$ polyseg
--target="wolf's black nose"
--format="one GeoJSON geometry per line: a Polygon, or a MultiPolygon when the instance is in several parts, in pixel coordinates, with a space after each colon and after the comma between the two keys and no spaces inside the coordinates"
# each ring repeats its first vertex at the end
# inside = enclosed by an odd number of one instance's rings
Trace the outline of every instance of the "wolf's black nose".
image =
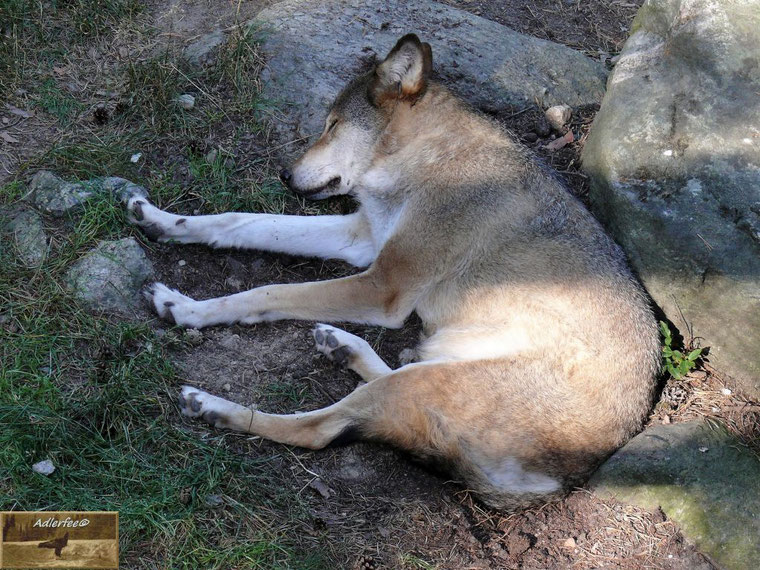
{"type": "Polygon", "coordinates": [[[289,184],[290,180],[291,180],[292,176],[291,172],[286,168],[283,168],[279,173],[279,177],[282,182],[286,184],[289,184]]]}

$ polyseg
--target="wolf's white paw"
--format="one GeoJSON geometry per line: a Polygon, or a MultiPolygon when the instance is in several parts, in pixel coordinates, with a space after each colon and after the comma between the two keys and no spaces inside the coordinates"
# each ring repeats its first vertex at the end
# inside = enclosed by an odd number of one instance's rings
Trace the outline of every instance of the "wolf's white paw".
{"type": "Polygon", "coordinates": [[[200,302],[182,294],[160,283],[154,283],[144,289],[143,293],[145,297],[160,317],[174,324],[190,328],[199,328],[205,326],[200,310],[200,302]]]}
{"type": "Polygon", "coordinates": [[[346,366],[352,357],[361,351],[363,340],[350,333],[326,324],[318,323],[312,331],[317,350],[339,365],[346,366]]]}
{"type": "Polygon", "coordinates": [[[240,414],[250,418],[251,410],[239,404],[212,395],[206,392],[190,386],[183,386],[178,399],[179,406],[183,415],[193,418],[200,418],[214,427],[221,429],[234,429],[234,419],[237,414],[240,422],[240,414]]]}
{"type": "Polygon", "coordinates": [[[143,196],[136,195],[128,199],[127,205],[128,219],[130,223],[138,225],[149,238],[160,242],[164,242],[179,239],[184,230],[183,226],[186,222],[186,218],[167,213],[154,206],[143,196]]]}
{"type": "Polygon", "coordinates": [[[201,418],[215,428],[223,428],[227,427],[227,415],[229,402],[200,390],[189,386],[183,386],[178,399],[180,408],[183,415],[193,418],[201,418]]]}

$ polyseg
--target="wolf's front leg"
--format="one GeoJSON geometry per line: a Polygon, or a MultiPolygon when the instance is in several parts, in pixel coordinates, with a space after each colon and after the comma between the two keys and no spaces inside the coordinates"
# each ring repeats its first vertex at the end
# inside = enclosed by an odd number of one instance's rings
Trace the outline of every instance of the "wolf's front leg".
{"type": "Polygon", "coordinates": [[[369,228],[361,212],[348,215],[306,216],[236,213],[196,216],[180,216],[160,210],[141,197],[132,197],[127,204],[130,221],[140,226],[149,237],[161,242],[198,243],[217,247],[246,248],[328,259],[341,259],[359,267],[367,266],[376,258],[369,228]]]}
{"type": "Polygon", "coordinates": [[[160,316],[179,325],[196,328],[220,324],[242,323],[247,324],[286,319],[325,321],[344,321],[396,328],[401,326],[414,307],[415,300],[409,292],[414,290],[397,282],[388,282],[371,269],[363,273],[344,278],[325,281],[296,284],[270,285],[223,297],[199,301],[194,300],[159,283],[153,285],[146,291],[146,296],[160,316]]]}

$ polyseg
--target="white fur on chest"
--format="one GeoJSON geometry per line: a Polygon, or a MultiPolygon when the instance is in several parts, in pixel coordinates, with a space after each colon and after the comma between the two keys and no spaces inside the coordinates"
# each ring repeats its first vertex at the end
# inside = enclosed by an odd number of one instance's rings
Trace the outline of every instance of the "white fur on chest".
{"type": "Polygon", "coordinates": [[[356,194],[361,204],[370,227],[373,243],[378,253],[395,230],[403,212],[404,199],[397,190],[398,177],[383,169],[376,168],[369,171],[363,176],[359,189],[356,194]]]}

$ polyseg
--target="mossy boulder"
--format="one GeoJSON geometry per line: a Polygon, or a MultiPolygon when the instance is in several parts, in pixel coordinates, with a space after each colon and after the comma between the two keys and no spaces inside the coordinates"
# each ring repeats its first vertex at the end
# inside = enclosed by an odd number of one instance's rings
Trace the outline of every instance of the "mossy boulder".
{"type": "Polygon", "coordinates": [[[760,2],[756,0],[646,0],[633,23],[633,30],[607,83],[607,91],[583,152],[583,165],[591,180],[590,198],[593,210],[623,247],[654,300],[683,332],[688,331],[710,349],[710,362],[736,380],[741,389],[760,397],[760,103],[760,2]]]}
{"type": "Polygon", "coordinates": [[[603,464],[590,481],[591,489],[602,498],[612,498],[647,509],[661,508],[665,514],[679,525],[686,538],[723,567],[730,570],[744,570],[760,567],[760,460],[725,429],[704,421],[695,421],[685,423],[650,427],[633,439],[603,464]]]}

